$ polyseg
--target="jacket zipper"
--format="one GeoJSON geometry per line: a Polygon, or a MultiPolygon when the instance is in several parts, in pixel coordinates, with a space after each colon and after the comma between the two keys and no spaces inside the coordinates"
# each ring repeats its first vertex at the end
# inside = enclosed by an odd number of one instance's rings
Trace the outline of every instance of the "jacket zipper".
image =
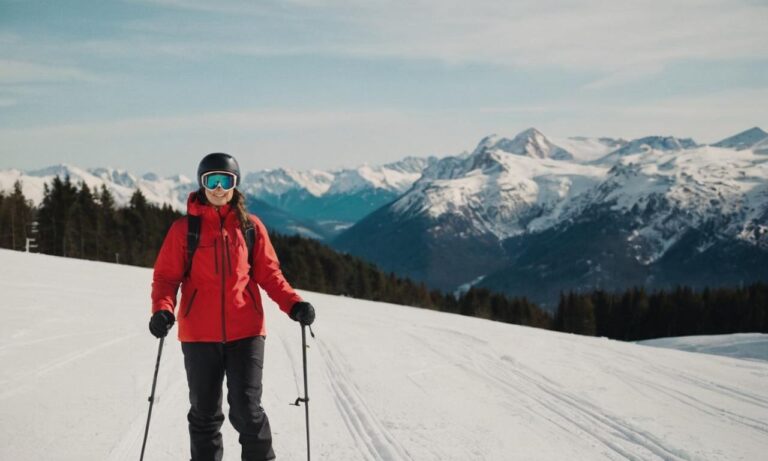
{"type": "MultiPolygon", "coordinates": [[[[225,304],[225,279],[226,275],[224,269],[221,272],[221,279],[222,283],[221,288],[221,304],[222,326],[222,343],[226,343],[226,327],[225,304]]],[[[224,237],[224,217],[220,217],[220,232],[222,237],[224,237]]],[[[225,251],[224,245],[222,245],[222,253],[225,251]]],[[[222,265],[224,261],[224,254],[222,254],[222,265]]]]}
{"type": "Polygon", "coordinates": [[[195,289],[190,299],[184,312],[184,316],[185,318],[190,314],[192,306],[198,291],[199,290],[195,289]]]}
{"type": "Polygon", "coordinates": [[[227,263],[229,271],[229,275],[232,275],[232,269],[230,256],[230,252],[228,242],[228,237],[225,237],[224,240],[225,244],[226,254],[227,263]]]}

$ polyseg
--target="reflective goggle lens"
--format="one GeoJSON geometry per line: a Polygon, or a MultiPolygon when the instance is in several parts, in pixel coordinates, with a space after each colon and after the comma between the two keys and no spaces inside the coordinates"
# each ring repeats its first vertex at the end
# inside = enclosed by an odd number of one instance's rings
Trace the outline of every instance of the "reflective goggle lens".
{"type": "Polygon", "coordinates": [[[235,187],[235,175],[228,173],[210,173],[203,176],[202,181],[205,188],[213,190],[220,185],[222,189],[227,190],[231,189],[235,187]]]}

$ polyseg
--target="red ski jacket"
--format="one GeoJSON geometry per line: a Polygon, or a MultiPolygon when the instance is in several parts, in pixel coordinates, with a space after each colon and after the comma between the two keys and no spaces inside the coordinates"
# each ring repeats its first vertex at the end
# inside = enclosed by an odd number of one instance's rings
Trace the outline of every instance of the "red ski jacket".
{"type": "Polygon", "coordinates": [[[201,216],[199,241],[188,278],[184,278],[187,254],[187,218],[183,217],[175,221],[168,232],[155,263],[152,290],[152,312],[167,310],[173,312],[177,305],[177,292],[181,284],[181,300],[176,314],[179,340],[183,342],[226,342],[249,337],[266,335],[263,308],[258,285],[277,303],[282,311],[289,313],[294,303],[302,300],[285,279],[280,269],[279,262],[265,227],[257,217],[249,215],[255,229],[256,237],[253,252],[253,276],[249,277],[248,248],[235,212],[227,204],[217,211],[213,206],[201,204],[197,199],[197,193],[191,193],[188,200],[188,214],[201,216]]]}

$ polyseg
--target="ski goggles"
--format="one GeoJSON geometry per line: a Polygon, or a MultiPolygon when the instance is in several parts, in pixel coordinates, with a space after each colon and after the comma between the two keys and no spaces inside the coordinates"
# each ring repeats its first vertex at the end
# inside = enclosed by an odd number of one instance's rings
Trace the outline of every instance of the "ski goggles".
{"type": "Polygon", "coordinates": [[[215,171],[206,173],[201,177],[201,181],[204,188],[212,191],[213,190],[220,186],[223,190],[228,191],[234,188],[237,183],[237,177],[235,174],[228,172],[215,171]]]}

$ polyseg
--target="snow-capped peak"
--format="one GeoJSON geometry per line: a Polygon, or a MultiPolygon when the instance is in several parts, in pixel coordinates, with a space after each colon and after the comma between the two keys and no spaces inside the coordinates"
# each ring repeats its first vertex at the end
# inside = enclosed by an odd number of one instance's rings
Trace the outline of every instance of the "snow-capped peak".
{"type": "Polygon", "coordinates": [[[73,177],[78,175],[85,171],[85,170],[63,163],[58,164],[31,171],[25,173],[26,175],[35,177],[58,176],[62,178],[68,176],[73,177]]]}
{"type": "Polygon", "coordinates": [[[554,144],[545,136],[541,132],[534,128],[530,128],[523,131],[511,139],[500,137],[494,134],[483,138],[475,150],[473,154],[479,154],[484,151],[495,150],[500,150],[507,153],[535,158],[550,158],[560,160],[573,160],[573,155],[564,149],[554,144]]]}
{"type": "Polygon", "coordinates": [[[483,139],[472,155],[464,157],[446,157],[427,170],[414,187],[392,204],[393,211],[407,215],[423,215],[435,219],[450,215],[466,224],[468,232],[478,235],[492,234],[501,239],[523,233],[531,221],[546,214],[554,220],[559,214],[559,204],[565,199],[581,192],[600,181],[607,170],[601,166],[591,166],[561,160],[563,156],[552,156],[552,152],[568,153],[551,143],[535,129],[529,129],[512,139],[490,136],[483,139]]]}
{"type": "MultiPolygon", "coordinates": [[[[91,174],[106,181],[110,181],[117,184],[127,187],[136,187],[138,179],[135,176],[124,170],[108,168],[97,168],[89,170],[91,174]]],[[[159,177],[153,173],[147,173],[141,178],[147,181],[158,181],[159,177]]]]}
{"type": "Polygon", "coordinates": [[[768,134],[759,127],[755,127],[722,140],[717,143],[713,144],[716,147],[732,148],[737,150],[741,150],[754,148],[759,145],[762,147],[766,147],[766,141],[768,141],[768,134]]]}

